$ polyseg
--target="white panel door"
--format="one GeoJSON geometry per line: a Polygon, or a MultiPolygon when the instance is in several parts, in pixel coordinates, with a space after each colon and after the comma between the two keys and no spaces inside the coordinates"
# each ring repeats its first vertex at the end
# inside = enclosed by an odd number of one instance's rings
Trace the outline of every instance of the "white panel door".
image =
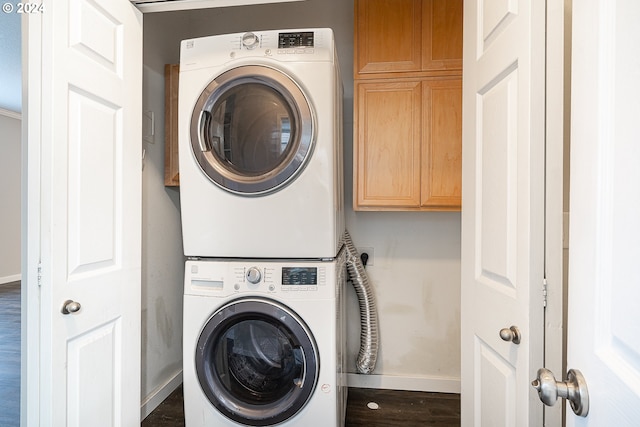
{"type": "Polygon", "coordinates": [[[590,408],[587,418],[579,418],[567,408],[567,426],[636,426],[640,424],[640,249],[640,46],[640,3],[636,0],[581,0],[573,3],[573,28],[570,231],[568,354],[567,366],[583,372],[589,392],[590,408]]]}
{"type": "MultiPolygon", "coordinates": [[[[142,15],[126,0],[44,0],[44,12],[29,19],[28,26],[28,134],[29,156],[40,156],[39,174],[32,169],[37,163],[29,161],[28,199],[40,203],[39,212],[29,211],[31,216],[39,216],[39,224],[29,225],[26,236],[31,246],[38,237],[31,232],[39,229],[40,283],[39,337],[34,340],[32,328],[27,337],[27,353],[39,346],[38,357],[29,359],[27,371],[39,372],[39,379],[29,379],[27,387],[39,386],[39,392],[28,391],[25,413],[38,412],[38,417],[29,416],[29,425],[64,426],[132,426],[140,423],[141,196],[142,15]],[[79,303],[79,311],[67,314],[61,312],[67,299],[79,303]]],[[[29,308],[38,307],[34,304],[36,284],[29,282],[29,308]]],[[[34,268],[31,257],[28,271],[34,268]]]]}
{"type": "Polygon", "coordinates": [[[545,1],[511,0],[491,1],[465,0],[464,5],[463,147],[462,270],[461,336],[462,340],[462,426],[506,427],[542,425],[543,411],[529,382],[543,362],[543,330],[544,226],[545,85],[545,1]],[[520,335],[520,343],[502,340],[499,332],[512,326],[516,327],[520,335]]]}

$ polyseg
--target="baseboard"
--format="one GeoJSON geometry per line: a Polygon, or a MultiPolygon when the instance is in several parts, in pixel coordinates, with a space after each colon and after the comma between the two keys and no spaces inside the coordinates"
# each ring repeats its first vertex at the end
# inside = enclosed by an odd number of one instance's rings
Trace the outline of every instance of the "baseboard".
{"type": "Polygon", "coordinates": [[[349,387],[399,390],[450,393],[460,393],[461,387],[459,378],[443,377],[413,377],[386,375],[369,375],[349,373],[347,376],[347,383],[349,387]]]}
{"type": "Polygon", "coordinates": [[[8,276],[0,277],[0,284],[10,283],[13,282],[20,281],[21,279],[21,274],[15,274],[17,275],[12,275],[8,276]]]}
{"type": "Polygon", "coordinates": [[[182,369],[170,379],[164,384],[156,388],[153,392],[148,395],[141,405],[141,422],[181,384],[183,380],[182,369]]]}

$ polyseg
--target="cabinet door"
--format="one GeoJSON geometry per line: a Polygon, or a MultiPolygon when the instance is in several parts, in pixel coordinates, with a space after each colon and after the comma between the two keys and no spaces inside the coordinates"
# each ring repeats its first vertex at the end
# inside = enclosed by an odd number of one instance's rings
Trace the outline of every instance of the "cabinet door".
{"type": "Polygon", "coordinates": [[[422,147],[422,206],[426,207],[448,209],[461,207],[461,190],[462,116],[462,83],[461,78],[447,80],[427,80],[423,82],[423,111],[424,135],[422,147]]]}
{"type": "Polygon", "coordinates": [[[404,208],[409,207],[420,208],[420,156],[422,91],[420,81],[406,81],[398,82],[390,81],[368,82],[364,83],[356,81],[355,92],[357,97],[355,107],[354,169],[356,174],[354,209],[371,207],[404,208]]]}
{"type": "Polygon", "coordinates": [[[422,0],[355,0],[355,33],[354,38],[355,58],[354,71],[356,76],[364,74],[375,73],[421,71],[421,30],[422,0]]]}
{"type": "Polygon", "coordinates": [[[462,42],[463,4],[462,0],[423,0],[422,7],[422,32],[423,36],[422,47],[422,69],[426,71],[445,70],[462,70],[462,42]]]}

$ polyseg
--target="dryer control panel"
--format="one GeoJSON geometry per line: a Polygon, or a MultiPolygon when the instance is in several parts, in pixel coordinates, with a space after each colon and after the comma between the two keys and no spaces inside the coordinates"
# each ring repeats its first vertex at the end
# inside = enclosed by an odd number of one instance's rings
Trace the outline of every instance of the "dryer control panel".
{"type": "Polygon", "coordinates": [[[230,61],[251,60],[256,58],[276,60],[282,62],[293,62],[302,60],[306,62],[333,62],[335,59],[333,31],[328,28],[311,28],[309,29],[297,29],[258,31],[211,36],[184,40],[181,42],[180,65],[182,71],[226,64],[230,61]]]}
{"type": "Polygon", "coordinates": [[[314,31],[304,31],[302,32],[287,32],[279,33],[278,38],[278,48],[282,49],[285,48],[295,48],[314,47],[314,31]]]}

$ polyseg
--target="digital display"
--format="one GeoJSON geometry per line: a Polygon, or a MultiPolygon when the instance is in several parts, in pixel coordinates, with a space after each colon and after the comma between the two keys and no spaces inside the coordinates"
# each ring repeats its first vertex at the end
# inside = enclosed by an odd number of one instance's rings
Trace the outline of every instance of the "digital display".
{"type": "Polygon", "coordinates": [[[293,48],[310,47],[314,47],[314,32],[299,32],[297,33],[279,33],[278,48],[293,48]]]}
{"type": "Polygon", "coordinates": [[[282,267],[282,285],[317,285],[317,268],[309,267],[282,267]]]}

